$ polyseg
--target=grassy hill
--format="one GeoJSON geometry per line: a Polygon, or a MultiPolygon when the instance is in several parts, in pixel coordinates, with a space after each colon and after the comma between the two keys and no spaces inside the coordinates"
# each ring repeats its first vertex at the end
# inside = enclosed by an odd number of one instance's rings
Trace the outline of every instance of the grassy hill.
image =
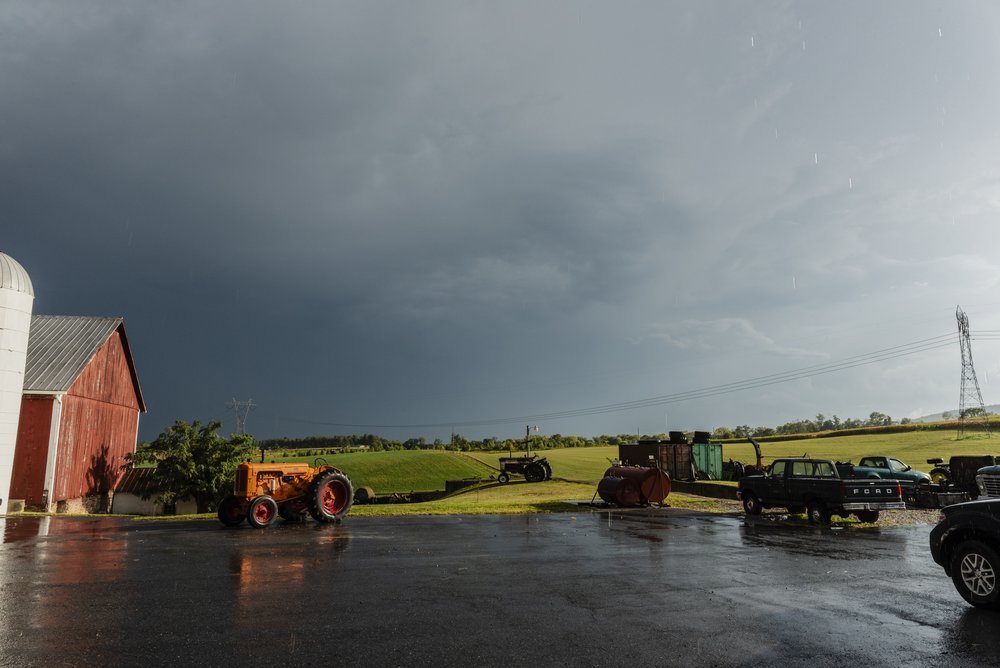
{"type": "MultiPolygon", "coordinates": [[[[458,452],[426,450],[362,452],[322,456],[320,460],[344,470],[356,487],[371,486],[377,494],[400,493],[415,491],[430,491],[444,489],[446,480],[473,478],[487,478],[496,472],[475,459],[458,452]]],[[[291,455],[269,458],[279,461],[306,461],[312,464],[318,458],[291,455]]]]}
{"type": "MultiPolygon", "coordinates": [[[[765,464],[776,458],[807,455],[811,457],[856,462],[865,455],[887,455],[895,457],[919,470],[930,470],[927,459],[937,457],[947,460],[952,455],[1000,454],[1000,434],[991,437],[979,436],[958,440],[954,431],[916,431],[903,433],[875,433],[860,435],[823,438],[814,438],[760,443],[765,464]]],[[[723,444],[723,459],[732,458],[746,463],[755,461],[753,446],[748,442],[723,444]]]]}

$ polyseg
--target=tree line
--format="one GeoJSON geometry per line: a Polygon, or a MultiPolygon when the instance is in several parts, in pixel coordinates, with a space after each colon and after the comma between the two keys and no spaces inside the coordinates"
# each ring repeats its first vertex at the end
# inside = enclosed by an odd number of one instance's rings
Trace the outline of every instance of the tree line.
{"type": "Polygon", "coordinates": [[[718,427],[712,432],[713,438],[718,439],[744,438],[749,436],[762,437],[778,435],[806,434],[810,433],[849,430],[870,427],[883,427],[895,424],[908,424],[912,421],[908,418],[903,418],[897,423],[888,415],[878,411],[872,411],[867,419],[859,418],[852,418],[842,419],[835,414],[828,418],[822,412],[813,419],[805,419],[788,422],[776,427],[763,426],[753,427],[746,425],[741,425],[733,427],[718,427]]]}
{"type": "MultiPolygon", "coordinates": [[[[888,427],[896,425],[915,425],[910,418],[902,418],[897,422],[888,415],[874,410],[867,418],[853,418],[841,419],[836,414],[828,418],[821,413],[813,419],[806,419],[788,422],[776,427],[740,425],[733,427],[718,427],[712,433],[713,439],[722,440],[752,436],[761,437],[819,433],[820,432],[839,432],[877,427],[888,427]]],[[[984,408],[967,408],[961,416],[965,418],[982,417],[990,415],[984,408]]],[[[943,413],[942,420],[948,420],[959,418],[958,411],[943,413]]]]}
{"type": "MultiPolygon", "coordinates": [[[[350,435],[291,437],[257,440],[255,446],[269,451],[292,450],[311,450],[315,454],[330,454],[339,451],[365,450],[374,451],[415,450],[445,450],[462,451],[485,450],[489,451],[524,450],[526,443],[524,439],[490,437],[482,439],[471,439],[455,433],[447,441],[439,438],[429,441],[423,437],[398,440],[385,438],[372,434],[350,435]]],[[[530,440],[531,449],[543,450],[563,448],[610,446],[634,442],[638,438],[667,438],[666,434],[648,435],[603,435],[591,437],[555,434],[551,435],[531,435],[530,440]]]]}

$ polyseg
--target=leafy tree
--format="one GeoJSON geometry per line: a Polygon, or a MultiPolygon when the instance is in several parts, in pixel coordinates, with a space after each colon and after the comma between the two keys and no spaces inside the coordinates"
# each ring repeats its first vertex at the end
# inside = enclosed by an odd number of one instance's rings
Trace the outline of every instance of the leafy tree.
{"type": "Polygon", "coordinates": [[[887,415],[877,411],[873,411],[870,415],[866,426],[888,426],[892,424],[892,419],[887,415]]]}
{"type": "Polygon", "coordinates": [[[141,445],[136,452],[125,455],[131,464],[152,464],[156,467],[153,476],[159,488],[163,491],[158,498],[159,503],[171,505],[182,499],[190,498],[196,502],[198,513],[209,512],[215,501],[232,483],[234,472],[238,464],[251,456],[254,450],[254,438],[248,434],[232,435],[228,440],[217,434],[223,423],[214,421],[202,426],[198,420],[190,424],[178,420],[159,435],[154,441],[141,445]]]}
{"type": "Polygon", "coordinates": [[[734,430],[728,427],[722,427],[717,427],[712,433],[712,439],[718,440],[735,438],[734,430]]]}

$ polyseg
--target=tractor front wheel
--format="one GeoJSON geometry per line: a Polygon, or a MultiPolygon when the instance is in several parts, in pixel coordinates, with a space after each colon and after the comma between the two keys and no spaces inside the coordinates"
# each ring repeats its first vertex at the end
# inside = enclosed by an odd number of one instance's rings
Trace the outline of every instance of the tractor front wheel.
{"type": "Polygon", "coordinates": [[[340,521],[349,511],[353,503],[353,487],[346,475],[335,471],[328,471],[316,477],[310,488],[309,499],[309,511],[313,518],[320,522],[331,522],[340,521]]]}
{"type": "Polygon", "coordinates": [[[232,527],[239,526],[246,518],[243,499],[231,495],[224,498],[220,503],[217,510],[219,520],[226,526],[232,527]]]}
{"type": "Polygon", "coordinates": [[[249,505],[247,512],[247,520],[250,525],[255,528],[264,528],[273,523],[278,515],[278,508],[274,499],[269,496],[264,495],[255,498],[249,505]]]}

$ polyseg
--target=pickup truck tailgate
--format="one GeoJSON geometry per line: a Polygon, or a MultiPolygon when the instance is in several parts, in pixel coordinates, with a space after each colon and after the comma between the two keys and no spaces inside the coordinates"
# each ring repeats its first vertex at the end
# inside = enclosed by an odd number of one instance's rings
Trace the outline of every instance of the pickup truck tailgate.
{"type": "Polygon", "coordinates": [[[848,480],[843,482],[843,491],[844,497],[842,507],[846,510],[876,510],[905,509],[905,504],[902,498],[900,483],[895,480],[848,480]]]}

